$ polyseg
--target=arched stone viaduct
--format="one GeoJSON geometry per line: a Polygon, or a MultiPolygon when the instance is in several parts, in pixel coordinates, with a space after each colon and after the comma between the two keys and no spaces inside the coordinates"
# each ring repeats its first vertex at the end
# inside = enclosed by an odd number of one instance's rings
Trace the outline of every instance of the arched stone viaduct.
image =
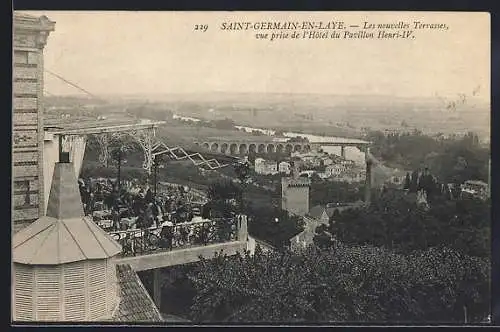
{"type": "Polygon", "coordinates": [[[307,152],[319,145],[306,142],[305,143],[295,142],[271,142],[233,141],[203,141],[201,142],[195,142],[196,145],[212,152],[233,155],[246,155],[250,153],[258,153],[260,154],[273,153],[307,152]]]}
{"type": "Polygon", "coordinates": [[[261,154],[301,152],[308,152],[314,149],[318,149],[322,146],[341,146],[341,155],[345,158],[345,147],[350,146],[356,147],[361,151],[366,152],[370,143],[362,141],[356,142],[349,141],[341,142],[286,142],[264,141],[256,141],[248,140],[244,141],[240,140],[222,140],[208,139],[210,140],[195,141],[194,144],[206,150],[216,153],[220,153],[230,155],[247,155],[250,153],[256,153],[261,154]]]}

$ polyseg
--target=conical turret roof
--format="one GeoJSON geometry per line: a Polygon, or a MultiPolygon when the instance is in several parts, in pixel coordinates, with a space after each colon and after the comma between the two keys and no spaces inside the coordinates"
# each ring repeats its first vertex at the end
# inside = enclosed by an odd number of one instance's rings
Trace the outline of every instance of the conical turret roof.
{"type": "Polygon", "coordinates": [[[117,255],[122,249],[120,245],[90,219],[84,216],[83,208],[72,163],[56,163],[54,172],[47,210],[47,214],[14,235],[12,243],[13,253],[13,261],[17,263],[36,265],[54,265],[93,259],[105,259],[117,255]]]}

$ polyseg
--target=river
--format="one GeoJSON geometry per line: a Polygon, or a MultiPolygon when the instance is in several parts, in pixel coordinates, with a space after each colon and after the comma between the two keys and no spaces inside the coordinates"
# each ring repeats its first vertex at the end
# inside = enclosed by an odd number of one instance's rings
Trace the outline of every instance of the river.
{"type": "MultiPolygon", "coordinates": [[[[307,138],[311,143],[332,142],[334,143],[339,141],[356,143],[364,141],[358,139],[330,136],[325,136],[292,132],[285,132],[282,134],[286,137],[299,137],[299,136],[307,138]]],[[[398,174],[402,172],[401,170],[389,168],[380,163],[377,162],[372,170],[374,172],[373,177],[374,183],[383,183],[389,176],[398,174]]],[[[354,161],[358,165],[364,167],[365,165],[365,153],[360,151],[357,147],[345,147],[345,155],[346,159],[354,161]]],[[[239,130],[245,130],[248,134],[254,131],[258,131],[268,136],[277,141],[279,138],[275,136],[276,132],[275,130],[252,127],[236,125],[235,128],[239,130]]],[[[322,150],[330,154],[341,155],[341,146],[322,146],[322,150]]],[[[201,119],[190,117],[186,117],[175,115],[175,118],[185,121],[195,121],[193,122],[204,121],[201,119]]]]}
{"type": "MultiPolygon", "coordinates": [[[[346,142],[363,142],[362,140],[349,138],[329,136],[323,136],[310,134],[306,134],[294,132],[284,132],[284,137],[299,137],[299,136],[307,138],[311,143],[320,142],[333,142],[333,143],[341,141],[346,142]]],[[[345,155],[347,159],[352,160],[359,164],[363,165],[365,160],[365,154],[355,147],[345,147],[345,155]]],[[[239,130],[243,130],[248,133],[252,133],[253,131],[257,131],[265,135],[275,138],[276,131],[275,130],[252,127],[236,125],[235,128],[239,130]]],[[[341,147],[331,146],[322,146],[322,150],[330,154],[341,155],[341,147]]],[[[173,118],[185,121],[199,122],[204,120],[198,118],[182,116],[174,113],[173,118]]]]}

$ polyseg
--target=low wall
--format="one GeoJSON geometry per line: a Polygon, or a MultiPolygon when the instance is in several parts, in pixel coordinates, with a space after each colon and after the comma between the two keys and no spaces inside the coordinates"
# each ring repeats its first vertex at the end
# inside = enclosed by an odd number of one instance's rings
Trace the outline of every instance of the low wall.
{"type": "Polygon", "coordinates": [[[223,250],[223,253],[230,255],[234,255],[238,251],[242,253],[247,249],[247,245],[246,241],[234,241],[223,243],[213,244],[205,246],[194,247],[183,249],[178,249],[170,251],[133,257],[126,257],[117,259],[117,264],[128,264],[136,271],[140,271],[153,269],[190,263],[199,261],[199,256],[202,256],[206,258],[213,258],[216,252],[223,250]]]}

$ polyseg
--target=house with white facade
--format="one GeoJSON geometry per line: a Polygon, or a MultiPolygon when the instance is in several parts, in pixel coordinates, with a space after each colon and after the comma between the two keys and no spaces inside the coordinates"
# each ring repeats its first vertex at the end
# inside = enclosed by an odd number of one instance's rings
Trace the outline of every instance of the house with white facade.
{"type": "Polygon", "coordinates": [[[339,174],[333,175],[329,178],[330,180],[335,181],[353,183],[361,182],[365,181],[366,177],[366,170],[358,169],[360,170],[354,169],[348,169],[348,170],[344,172],[339,174]]]}
{"type": "Polygon", "coordinates": [[[336,164],[327,165],[325,168],[325,175],[329,177],[333,177],[338,176],[347,171],[347,166],[343,164],[339,163],[334,163],[336,164]]]}
{"type": "Polygon", "coordinates": [[[266,160],[262,158],[257,158],[255,159],[254,168],[256,173],[258,174],[269,175],[273,175],[278,173],[278,166],[276,161],[270,160],[266,160]]]}
{"type": "Polygon", "coordinates": [[[283,161],[278,164],[278,169],[279,173],[283,173],[287,175],[289,175],[291,172],[291,164],[289,162],[283,161]]]}

